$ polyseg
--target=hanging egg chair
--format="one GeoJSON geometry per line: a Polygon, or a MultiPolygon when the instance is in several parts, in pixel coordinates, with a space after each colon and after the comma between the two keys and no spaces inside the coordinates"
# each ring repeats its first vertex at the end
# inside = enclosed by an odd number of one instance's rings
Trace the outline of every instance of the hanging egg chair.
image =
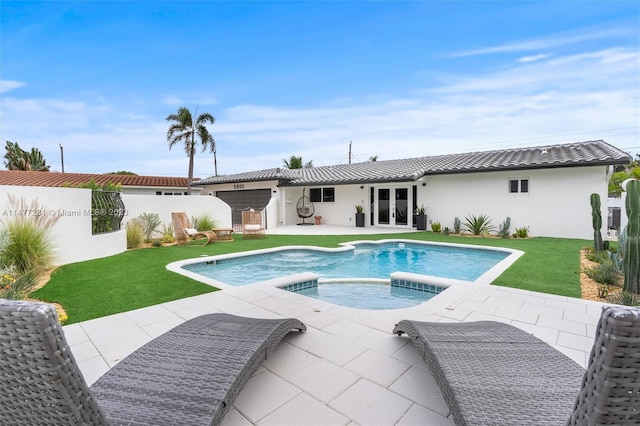
{"type": "Polygon", "coordinates": [[[298,225],[313,225],[313,223],[306,223],[304,220],[313,216],[315,212],[314,205],[311,201],[310,198],[305,195],[306,191],[306,188],[304,188],[302,197],[298,201],[296,207],[297,215],[303,220],[302,223],[298,223],[298,225]]]}

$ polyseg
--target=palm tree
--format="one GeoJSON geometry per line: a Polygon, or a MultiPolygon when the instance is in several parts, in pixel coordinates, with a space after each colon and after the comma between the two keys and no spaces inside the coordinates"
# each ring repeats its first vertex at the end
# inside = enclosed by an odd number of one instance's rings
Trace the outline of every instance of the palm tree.
{"type": "Polygon", "coordinates": [[[298,156],[292,155],[289,160],[285,159],[283,159],[284,166],[289,169],[294,169],[309,168],[313,167],[312,160],[306,163],[303,163],[302,157],[298,156]]]}
{"type": "MultiPolygon", "coordinates": [[[[208,146],[211,152],[215,152],[215,141],[205,125],[207,123],[213,124],[216,120],[210,113],[203,113],[196,117],[195,125],[193,122],[193,117],[189,109],[185,107],[180,107],[176,114],[170,114],[165,120],[174,122],[169,128],[167,132],[167,139],[170,149],[178,142],[184,142],[184,149],[189,158],[188,185],[188,194],[191,194],[191,188],[193,177],[194,159],[196,148],[196,132],[201,143],[203,153],[208,146]]],[[[217,176],[217,164],[215,172],[217,176]]]]}

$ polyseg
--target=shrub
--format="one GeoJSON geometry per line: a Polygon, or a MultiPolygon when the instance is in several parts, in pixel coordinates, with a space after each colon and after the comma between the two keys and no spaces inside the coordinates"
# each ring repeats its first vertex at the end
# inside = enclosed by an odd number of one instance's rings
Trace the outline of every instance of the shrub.
{"type": "Polygon", "coordinates": [[[528,227],[520,227],[522,228],[517,228],[515,229],[514,238],[528,238],[529,236],[529,231],[528,227]]]}
{"type": "Polygon", "coordinates": [[[153,235],[157,230],[162,223],[157,213],[142,213],[139,217],[146,243],[147,242],[151,241],[153,235]]]}
{"type": "Polygon", "coordinates": [[[173,243],[175,240],[174,233],[174,229],[171,223],[167,225],[163,223],[162,237],[161,239],[162,243],[173,243]]]}
{"type": "Polygon", "coordinates": [[[434,222],[431,224],[431,228],[434,233],[440,233],[441,231],[441,226],[440,222],[434,222]]]}
{"type": "Polygon", "coordinates": [[[34,276],[34,272],[28,272],[24,274],[20,274],[13,265],[0,268],[0,298],[19,300],[26,299],[31,292],[33,291],[37,281],[34,276]]]}
{"type": "Polygon", "coordinates": [[[153,239],[152,242],[151,241],[153,247],[161,247],[162,245],[162,241],[158,239],[153,239]]]}
{"type": "Polygon", "coordinates": [[[126,227],[126,233],[127,247],[128,249],[137,248],[141,246],[144,240],[144,232],[143,227],[139,219],[135,218],[127,222],[126,227]]]}
{"type": "Polygon", "coordinates": [[[609,288],[607,285],[601,284],[599,285],[598,286],[597,291],[598,297],[603,298],[607,298],[609,294],[609,288]]]}
{"type": "Polygon", "coordinates": [[[592,267],[584,268],[583,271],[586,275],[595,281],[601,284],[614,285],[619,285],[622,278],[611,261],[607,259],[607,260],[592,267]]]}
{"type": "Polygon", "coordinates": [[[591,249],[586,251],[586,258],[591,261],[594,262],[601,264],[605,262],[610,260],[610,256],[608,252],[604,250],[599,250],[591,249]]]}
{"type": "Polygon", "coordinates": [[[455,216],[454,221],[454,233],[456,234],[460,234],[461,228],[461,222],[459,218],[455,216]]]}
{"type": "Polygon", "coordinates": [[[618,245],[617,250],[611,253],[611,259],[615,266],[618,271],[622,274],[624,273],[624,258],[626,242],[626,226],[622,231],[618,233],[618,245]]]}
{"type": "Polygon", "coordinates": [[[465,229],[470,232],[474,235],[478,235],[487,234],[495,228],[491,224],[491,219],[486,215],[480,215],[478,216],[473,215],[465,217],[465,229]]]}
{"type": "Polygon", "coordinates": [[[506,239],[510,238],[510,234],[509,230],[510,226],[510,217],[507,217],[500,227],[499,228],[498,234],[501,238],[505,238],[506,239]]]}
{"type": "Polygon", "coordinates": [[[0,267],[14,267],[17,276],[25,275],[36,281],[41,274],[52,266],[54,257],[53,253],[54,247],[49,237],[49,230],[58,220],[60,216],[50,216],[46,214],[47,208],[39,205],[37,198],[28,205],[24,198],[16,199],[9,195],[9,203],[11,211],[24,212],[41,212],[42,214],[12,216],[5,224],[0,243],[0,267]]]}
{"type": "Polygon", "coordinates": [[[608,301],[615,304],[630,306],[640,306],[640,296],[630,292],[626,291],[615,293],[609,296],[608,301]]]}
{"type": "Polygon", "coordinates": [[[450,235],[451,233],[451,229],[448,227],[444,227],[443,232],[444,235],[450,235]]]}
{"type": "Polygon", "coordinates": [[[195,229],[199,231],[203,231],[210,230],[216,227],[215,222],[208,214],[203,214],[199,216],[192,219],[192,222],[195,229]]]}

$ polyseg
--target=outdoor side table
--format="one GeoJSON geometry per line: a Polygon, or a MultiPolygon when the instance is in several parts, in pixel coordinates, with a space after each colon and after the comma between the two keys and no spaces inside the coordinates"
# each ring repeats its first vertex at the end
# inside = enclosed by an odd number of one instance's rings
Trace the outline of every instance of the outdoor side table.
{"type": "Polygon", "coordinates": [[[234,228],[215,228],[211,230],[216,233],[217,237],[217,241],[233,241],[232,237],[233,229],[234,228]]]}

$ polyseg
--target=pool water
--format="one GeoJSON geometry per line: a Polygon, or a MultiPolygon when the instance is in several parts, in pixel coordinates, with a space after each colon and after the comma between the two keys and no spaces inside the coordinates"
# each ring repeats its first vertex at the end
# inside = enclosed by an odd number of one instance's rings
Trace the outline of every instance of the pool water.
{"type": "Polygon", "coordinates": [[[241,256],[182,266],[190,271],[229,285],[238,286],[304,272],[312,272],[318,274],[321,279],[348,278],[377,278],[388,279],[392,272],[405,272],[468,281],[474,281],[509,255],[508,252],[486,249],[403,242],[388,242],[383,244],[367,243],[354,244],[355,249],[336,252],[319,251],[308,248],[290,249],[268,253],[241,256]]]}
{"type": "Polygon", "coordinates": [[[362,282],[358,283],[344,282],[332,282],[328,283],[318,283],[317,287],[313,287],[295,291],[296,293],[335,304],[352,308],[377,310],[407,308],[415,306],[431,298],[437,294],[435,293],[394,286],[382,283],[372,283],[362,282]]]}

